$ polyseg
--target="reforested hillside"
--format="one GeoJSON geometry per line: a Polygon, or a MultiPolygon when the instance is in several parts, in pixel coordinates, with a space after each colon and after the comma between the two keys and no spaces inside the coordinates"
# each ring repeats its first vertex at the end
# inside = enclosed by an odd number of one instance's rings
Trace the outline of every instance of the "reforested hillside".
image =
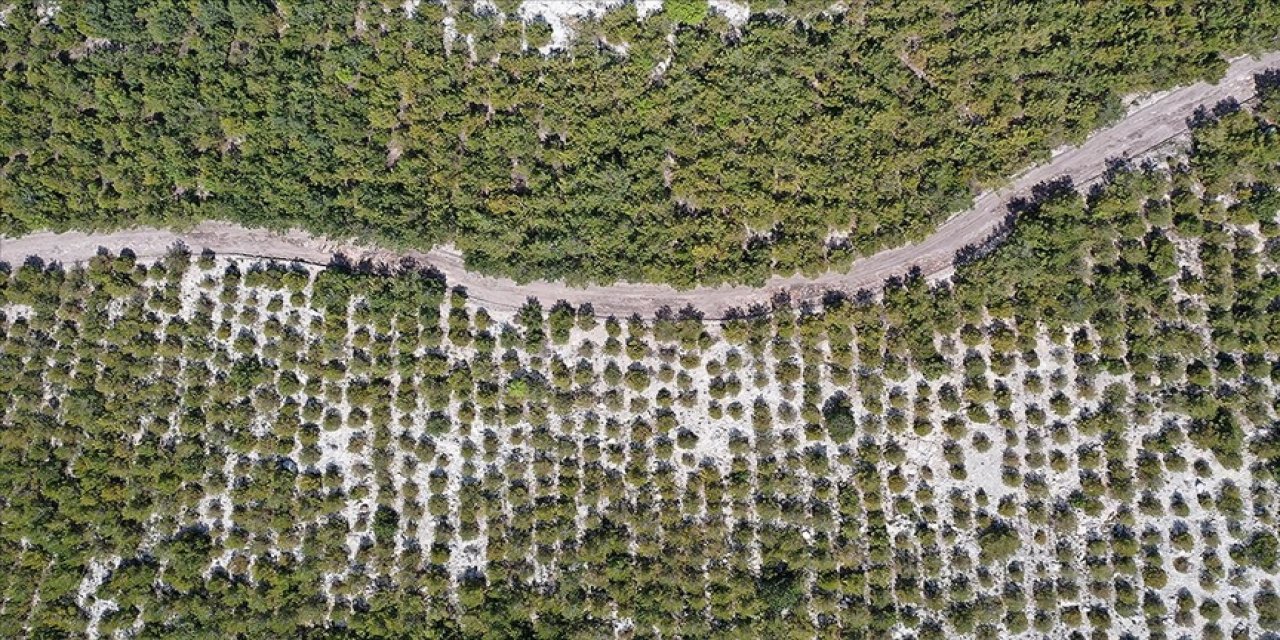
{"type": "Polygon", "coordinates": [[[823,3],[773,3],[738,27],[695,0],[675,2],[641,20],[628,4],[595,21],[582,21],[568,49],[541,55],[552,34],[546,23],[520,21],[517,3],[424,3],[123,0],[56,3],[26,0],[5,6],[0,37],[0,232],[221,218],[263,225],[297,225],[324,233],[364,235],[399,245],[456,241],[477,269],[525,278],[536,275],[583,280],[639,279],[677,283],[757,280],[769,273],[838,267],[859,254],[921,235],[948,212],[961,207],[976,185],[1000,178],[1121,113],[1125,94],[1213,76],[1225,66],[1220,55],[1271,47],[1280,28],[1280,8],[1272,1],[1085,2],[855,2],[822,14],[823,3]]]}
{"type": "Polygon", "coordinates": [[[1250,113],[1224,110],[1197,128],[1190,156],[1121,172],[1089,196],[1053,189],[1024,213],[1006,243],[943,282],[899,281],[874,294],[713,325],[690,315],[598,319],[587,310],[533,300],[515,315],[490,313],[438,280],[414,274],[378,275],[178,253],[150,264],[104,254],[82,268],[28,263],[0,274],[0,636],[182,638],[959,638],[1263,638],[1280,630],[1280,543],[1276,536],[1280,497],[1280,130],[1250,113]]]}

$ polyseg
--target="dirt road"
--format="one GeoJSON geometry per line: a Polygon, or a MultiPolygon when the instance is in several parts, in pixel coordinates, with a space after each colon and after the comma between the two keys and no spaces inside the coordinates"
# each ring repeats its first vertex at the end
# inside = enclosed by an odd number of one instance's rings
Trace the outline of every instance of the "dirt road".
{"type": "Polygon", "coordinates": [[[353,259],[396,264],[405,257],[436,268],[454,285],[466,286],[472,299],[495,311],[515,309],[531,296],[548,303],[563,299],[576,306],[589,301],[599,315],[650,315],[665,305],[677,310],[689,304],[704,312],[709,319],[720,319],[730,309],[768,303],[777,294],[786,293],[794,300],[815,300],[831,290],[850,292],[879,287],[886,279],[918,267],[928,276],[947,272],[957,251],[986,240],[1004,219],[1011,199],[1027,196],[1036,184],[1068,176],[1077,187],[1089,184],[1104,174],[1109,158],[1136,157],[1186,132],[1186,119],[1200,106],[1210,107],[1228,97],[1243,102],[1254,96],[1253,74],[1280,65],[1280,51],[1257,58],[1234,59],[1224,78],[1216,84],[1199,83],[1156,95],[1134,109],[1118,124],[1095,133],[1083,145],[1060,152],[1048,162],[1019,175],[1002,189],[979,196],[968,211],[953,216],[928,237],[918,243],[884,251],[856,260],[847,272],[830,272],[814,278],[799,276],[770,278],[763,287],[723,286],[678,290],[666,285],[625,283],[603,286],[574,287],[550,280],[521,283],[466,271],[462,256],[449,245],[426,252],[395,252],[313,236],[299,231],[280,233],[214,221],[201,223],[186,231],[138,228],[108,233],[35,233],[17,238],[0,239],[0,261],[18,263],[30,256],[67,263],[89,259],[102,247],[114,252],[127,248],[144,258],[160,256],[179,241],[196,252],[206,248],[220,254],[252,256],[326,264],[338,253],[353,259]]]}

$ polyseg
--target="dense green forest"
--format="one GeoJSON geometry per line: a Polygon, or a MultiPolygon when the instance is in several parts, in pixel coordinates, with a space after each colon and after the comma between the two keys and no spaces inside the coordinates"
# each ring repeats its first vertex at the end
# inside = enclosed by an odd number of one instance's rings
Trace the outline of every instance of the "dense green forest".
{"type": "Polygon", "coordinates": [[[366,237],[401,246],[456,242],[475,269],[517,277],[548,276],[580,281],[645,280],[684,284],[759,280],[770,273],[814,272],[848,264],[854,256],[921,236],[975,192],[1122,113],[1121,95],[1212,77],[1224,68],[1223,55],[1276,47],[1280,8],[1273,0],[971,2],[922,0],[847,3],[847,10],[820,14],[823,2],[769,2],[739,29],[695,0],[684,0],[640,21],[629,3],[596,21],[582,21],[570,48],[545,57],[536,50],[551,37],[546,23],[514,20],[517,3],[421,3],[411,17],[398,5],[360,1],[134,0],[21,1],[4,14],[0,40],[0,233],[220,219],[366,237]]]}
{"type": "Polygon", "coordinates": [[[1087,197],[1059,188],[1027,207],[1007,241],[945,282],[895,281],[881,295],[830,299],[822,309],[790,309],[709,326],[691,315],[598,319],[581,309],[534,301],[510,317],[488,313],[440,280],[413,274],[387,276],[176,253],[150,265],[105,253],[84,267],[13,265],[0,279],[0,636],[44,638],[122,634],[134,637],[577,638],[1007,637],[1027,632],[1065,638],[1256,638],[1279,630],[1280,318],[1280,129],[1250,112],[1223,110],[1197,127],[1189,158],[1123,171],[1087,197]]]}

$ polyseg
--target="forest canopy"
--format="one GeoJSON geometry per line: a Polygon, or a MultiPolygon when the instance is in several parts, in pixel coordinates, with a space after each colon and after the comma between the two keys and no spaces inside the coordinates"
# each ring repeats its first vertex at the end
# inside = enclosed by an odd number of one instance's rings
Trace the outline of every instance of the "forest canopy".
{"type": "Polygon", "coordinates": [[[710,325],[691,315],[596,319],[590,310],[532,298],[514,314],[479,307],[460,289],[416,271],[386,274],[175,251],[156,261],[103,252],[85,264],[0,264],[0,537],[0,638],[272,638],[868,638],[1139,637],[1262,638],[1280,631],[1276,577],[1280,458],[1280,134],[1272,92],[1253,111],[1220,109],[1195,127],[1187,154],[1120,167],[1089,195],[1057,188],[1026,207],[1004,242],[940,282],[895,277],[879,295],[826,298],[820,308],[776,306],[773,312],[710,325]]]}
{"type": "Polygon", "coordinates": [[[640,20],[632,3],[578,24],[567,49],[541,54],[552,33],[546,22],[517,20],[518,2],[421,4],[414,10],[353,0],[310,2],[122,0],[48,3],[25,0],[6,10],[0,36],[0,233],[218,219],[373,239],[403,247],[455,242],[474,269],[521,278],[544,276],[580,281],[646,280],[685,284],[760,280],[769,274],[839,268],[860,254],[921,236],[978,190],[1121,114],[1124,95],[1215,76],[1225,68],[1224,56],[1270,48],[1280,28],[1275,1],[1077,2],[998,3],[921,1],[852,4],[841,13],[816,2],[769,2],[740,27],[686,0],[640,20]]]}

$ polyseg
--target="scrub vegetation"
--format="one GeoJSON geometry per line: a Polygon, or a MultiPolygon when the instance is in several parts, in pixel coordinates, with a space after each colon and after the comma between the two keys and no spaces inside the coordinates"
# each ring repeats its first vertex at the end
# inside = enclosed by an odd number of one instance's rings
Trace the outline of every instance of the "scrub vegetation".
{"type": "Polygon", "coordinates": [[[1259,116],[1225,106],[1197,123],[1191,150],[1168,161],[1121,168],[1087,196],[1052,185],[1025,207],[1006,241],[941,282],[894,281],[882,293],[828,300],[821,308],[776,307],[714,325],[677,309],[651,318],[596,318],[589,309],[533,300],[509,317],[488,313],[440,280],[418,273],[380,274],[175,253],[150,265],[105,253],[83,267],[17,264],[0,278],[0,517],[0,636],[245,637],[836,637],[999,638],[1011,635],[1248,638],[1280,630],[1276,537],[1280,464],[1280,229],[1280,131],[1259,116]]]}
{"type": "Polygon", "coordinates": [[[619,279],[677,284],[762,281],[767,275],[840,269],[860,255],[922,237],[949,213],[963,208],[973,194],[1124,114],[1124,96],[1215,77],[1225,68],[1224,56],[1273,48],[1280,29],[1280,9],[1273,0],[1194,0],[1152,3],[1052,1],[1029,3],[903,1],[874,3],[760,2],[748,22],[735,26],[700,0],[669,1],[643,19],[629,2],[594,19],[580,18],[564,49],[541,53],[553,35],[546,21],[521,21],[517,2],[277,2],[141,0],[15,0],[5,9],[0,39],[0,232],[11,236],[38,229],[97,228],[215,219],[363,237],[402,247],[455,242],[475,270],[526,279],[536,276],[602,283],[619,279]]]}

